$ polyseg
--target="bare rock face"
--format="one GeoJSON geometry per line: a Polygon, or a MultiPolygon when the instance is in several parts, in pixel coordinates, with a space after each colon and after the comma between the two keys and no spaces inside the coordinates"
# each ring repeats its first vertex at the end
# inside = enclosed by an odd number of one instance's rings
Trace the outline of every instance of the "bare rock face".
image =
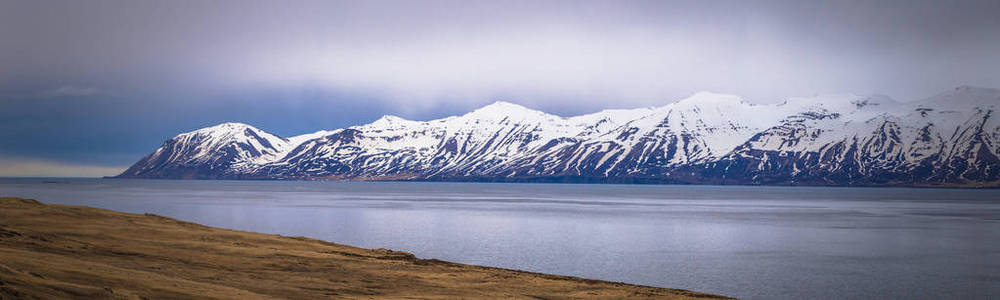
{"type": "Polygon", "coordinates": [[[1000,103],[1000,90],[970,87],[960,87],[922,101],[901,103],[884,96],[832,95],[789,99],[780,104],[753,105],[735,96],[700,92],[686,99],[660,107],[605,111],[574,117],[561,117],[500,101],[463,115],[428,121],[413,121],[387,115],[370,124],[285,138],[243,124],[227,123],[178,135],[118,176],[128,178],[268,179],[415,180],[735,184],[813,185],[999,186],[1000,177],[1000,124],[996,116],[1000,103]]]}

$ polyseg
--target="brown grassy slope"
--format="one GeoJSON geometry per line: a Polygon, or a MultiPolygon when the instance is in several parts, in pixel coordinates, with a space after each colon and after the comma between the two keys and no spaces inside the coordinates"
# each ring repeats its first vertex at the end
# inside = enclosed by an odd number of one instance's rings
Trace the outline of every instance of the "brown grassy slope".
{"type": "Polygon", "coordinates": [[[41,204],[33,200],[0,197],[0,298],[226,298],[230,299],[271,298],[508,298],[643,298],[674,299],[719,297],[689,291],[650,287],[419,259],[408,253],[381,249],[373,250],[335,244],[307,238],[279,236],[213,228],[153,215],[138,215],[86,207],[41,204]]]}

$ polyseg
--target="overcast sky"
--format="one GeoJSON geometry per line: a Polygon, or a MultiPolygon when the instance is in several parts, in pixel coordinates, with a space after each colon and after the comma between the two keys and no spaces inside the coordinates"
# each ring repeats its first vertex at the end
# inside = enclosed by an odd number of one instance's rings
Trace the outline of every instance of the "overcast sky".
{"type": "Polygon", "coordinates": [[[963,84],[1000,88],[1000,1],[603,1],[386,1],[0,1],[0,170],[0,176],[35,175],[103,175],[131,164],[175,134],[227,121],[244,122],[283,136],[366,123],[388,113],[412,119],[428,119],[461,113],[500,99],[562,115],[572,115],[605,109],[664,105],[703,90],[740,95],[753,103],[777,103],[788,97],[832,93],[885,94],[903,102],[923,98],[963,84]]]}

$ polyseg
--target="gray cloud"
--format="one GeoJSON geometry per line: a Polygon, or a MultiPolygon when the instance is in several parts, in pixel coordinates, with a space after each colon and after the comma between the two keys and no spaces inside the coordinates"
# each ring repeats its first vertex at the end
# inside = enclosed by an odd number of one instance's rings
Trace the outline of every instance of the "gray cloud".
{"type": "Polygon", "coordinates": [[[63,161],[88,160],[117,165],[133,161],[171,134],[224,121],[249,122],[281,134],[295,134],[317,129],[350,126],[389,113],[424,120],[461,112],[500,99],[564,115],[590,112],[605,108],[661,105],[704,90],[741,95],[757,103],[779,102],[788,97],[830,93],[885,94],[904,101],[926,97],[963,84],[1000,88],[1000,0],[937,1],[919,0],[854,1],[305,1],[141,1],[107,0],[75,1],[0,1],[0,97],[1,155],[40,155],[63,161]],[[58,101],[41,95],[86,97],[85,101],[58,101]],[[37,135],[54,135],[59,139],[36,139],[37,135]]]}
{"type": "Polygon", "coordinates": [[[229,2],[149,2],[115,1],[61,2],[35,1],[4,3],[2,39],[4,43],[3,68],[25,73],[1,79],[7,82],[64,78],[121,85],[131,89],[218,91],[236,89],[250,85],[313,85],[323,88],[380,94],[387,101],[429,108],[442,101],[486,103],[496,96],[513,96],[534,104],[569,98],[565,104],[585,102],[591,106],[660,104],[704,89],[739,94],[760,102],[773,102],[785,97],[833,92],[883,93],[906,99],[920,97],[961,84],[999,86],[1000,45],[997,1],[819,1],[679,1],[499,2],[432,1],[422,2],[360,2],[300,1],[293,4],[267,1],[229,2]]]}

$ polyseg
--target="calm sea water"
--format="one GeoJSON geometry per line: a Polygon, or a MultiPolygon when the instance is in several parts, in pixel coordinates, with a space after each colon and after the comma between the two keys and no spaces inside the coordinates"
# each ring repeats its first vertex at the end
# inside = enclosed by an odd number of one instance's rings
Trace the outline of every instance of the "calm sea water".
{"type": "Polygon", "coordinates": [[[1000,190],[959,190],[937,189],[633,185],[596,185],[378,182],[372,183],[241,181],[178,181],[87,179],[4,179],[0,181],[0,195],[34,198],[46,203],[84,205],[138,213],[149,212],[218,227],[279,234],[307,236],[360,247],[405,250],[425,258],[700,291],[752,299],[951,298],[1000,298],[1000,190]]]}

